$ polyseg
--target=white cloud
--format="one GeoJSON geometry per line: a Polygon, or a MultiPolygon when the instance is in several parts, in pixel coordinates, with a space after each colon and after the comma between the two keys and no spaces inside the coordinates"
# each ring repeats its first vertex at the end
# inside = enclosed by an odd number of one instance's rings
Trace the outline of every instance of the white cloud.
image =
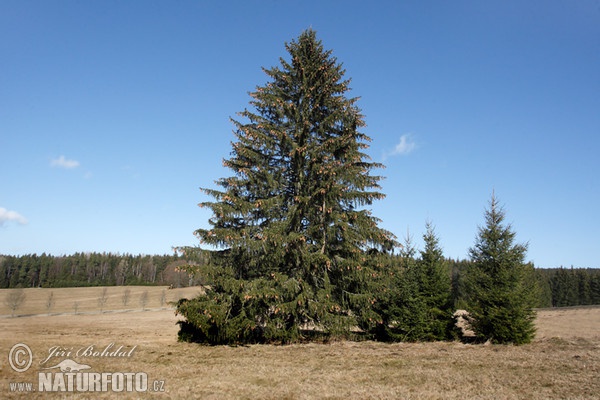
{"type": "Polygon", "coordinates": [[[391,151],[385,153],[383,158],[385,159],[389,157],[398,155],[402,156],[403,155],[407,155],[412,152],[417,148],[417,145],[413,138],[411,134],[405,134],[401,136],[399,141],[391,151]]]}
{"type": "Polygon", "coordinates": [[[391,155],[405,155],[410,153],[416,148],[416,144],[412,138],[410,134],[405,134],[400,137],[400,141],[395,147],[391,155]]]}
{"type": "Polygon", "coordinates": [[[0,207],[0,226],[3,226],[5,223],[13,221],[18,223],[19,224],[24,225],[28,223],[27,219],[15,211],[7,210],[6,208],[0,207]]]}
{"type": "Polygon", "coordinates": [[[56,167],[58,167],[68,169],[72,169],[77,167],[81,164],[78,162],[79,161],[66,159],[65,156],[62,155],[56,159],[51,160],[51,166],[56,167]]]}

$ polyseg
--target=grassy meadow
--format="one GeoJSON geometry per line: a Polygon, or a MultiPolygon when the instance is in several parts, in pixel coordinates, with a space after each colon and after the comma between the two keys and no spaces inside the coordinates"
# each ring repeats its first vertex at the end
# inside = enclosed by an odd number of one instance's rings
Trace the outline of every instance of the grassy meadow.
{"type": "Polygon", "coordinates": [[[285,346],[257,345],[239,347],[217,346],[212,347],[177,342],[177,317],[166,302],[196,295],[201,288],[168,289],[164,287],[131,287],[127,305],[122,304],[125,287],[108,287],[102,313],[98,301],[104,288],[25,289],[26,300],[13,319],[3,300],[11,289],[0,290],[0,398],[65,398],[65,393],[16,393],[10,391],[10,382],[32,382],[35,390],[38,386],[38,372],[67,358],[89,365],[94,372],[146,372],[151,390],[156,380],[165,391],[141,393],[67,393],[67,398],[98,398],[315,399],[600,399],[600,307],[552,309],[539,310],[537,321],[538,335],[532,344],[521,346],[464,344],[457,342],[415,343],[337,342],[326,344],[304,344],[285,346]],[[34,354],[32,366],[27,372],[16,373],[8,363],[7,355],[16,343],[28,344],[34,354]],[[99,351],[106,348],[132,350],[130,357],[74,356],[75,351],[90,348],[99,351]],[[41,364],[56,348],[72,356],[58,355],[41,364]],[[49,293],[53,291],[53,305],[47,308],[49,293]]]}

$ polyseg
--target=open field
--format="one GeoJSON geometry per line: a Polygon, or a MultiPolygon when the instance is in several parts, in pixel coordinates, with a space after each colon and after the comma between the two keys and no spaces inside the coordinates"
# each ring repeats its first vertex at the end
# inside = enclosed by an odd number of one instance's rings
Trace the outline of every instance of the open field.
{"type": "MultiPolygon", "coordinates": [[[[77,287],[75,288],[60,288],[56,289],[36,288],[23,289],[25,300],[22,306],[16,311],[16,315],[27,316],[42,314],[87,313],[100,313],[100,306],[98,301],[102,296],[104,287],[77,287]],[[53,294],[53,304],[48,312],[47,304],[50,294],[53,294]]],[[[169,307],[168,302],[176,301],[183,297],[193,297],[202,290],[198,287],[173,289],[163,286],[118,286],[114,287],[106,287],[106,301],[102,307],[102,312],[129,311],[143,310],[142,298],[146,296],[145,309],[157,309],[169,307]],[[129,290],[128,301],[124,305],[123,298],[126,290],[129,290]],[[161,305],[161,298],[165,294],[164,304],[161,305]]],[[[7,293],[16,291],[12,289],[0,289],[0,317],[11,315],[11,311],[4,302],[7,293]]]]}
{"type": "MultiPolygon", "coordinates": [[[[159,299],[163,288],[131,287],[131,311],[115,311],[124,309],[121,298],[123,288],[111,287],[108,291],[110,297],[104,308],[110,312],[99,313],[98,306],[99,288],[55,289],[26,289],[28,301],[17,314],[41,314],[34,316],[9,318],[10,311],[2,304],[0,323],[0,398],[46,398],[49,394],[37,392],[22,394],[10,392],[10,382],[30,382],[38,389],[38,372],[60,372],[56,369],[42,370],[68,358],[90,366],[92,372],[147,372],[150,390],[155,380],[164,381],[164,392],[135,393],[76,393],[71,398],[134,398],[295,399],[327,398],[332,399],[402,398],[417,399],[587,399],[600,398],[600,307],[540,310],[538,314],[538,336],[534,343],[525,346],[469,345],[455,342],[449,343],[386,344],[371,342],[345,342],[284,346],[209,347],[177,342],[177,318],[171,309],[161,309],[159,299]],[[33,352],[33,366],[24,373],[16,373],[7,362],[7,355],[15,343],[26,343],[33,352]],[[98,353],[112,344],[113,351],[122,346],[121,356],[131,351],[130,356],[114,357],[87,354],[78,357],[74,355],[78,350],[83,353],[92,346],[98,353]],[[142,311],[137,298],[148,289],[148,311],[142,311]],[[49,317],[45,305],[50,290],[54,292],[55,304],[49,317]],[[42,364],[57,345],[66,353],[55,357],[42,364]],[[77,316],[72,307],[73,301],[81,301],[77,316]]],[[[166,290],[168,301],[197,293],[198,288],[166,290]]],[[[1,299],[8,290],[0,290],[1,299]]],[[[53,397],[64,398],[64,392],[53,397]]]]}

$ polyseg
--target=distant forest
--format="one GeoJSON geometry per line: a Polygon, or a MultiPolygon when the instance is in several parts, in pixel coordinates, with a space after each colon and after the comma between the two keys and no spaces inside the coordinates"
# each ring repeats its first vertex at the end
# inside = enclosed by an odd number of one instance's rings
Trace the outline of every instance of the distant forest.
{"type": "Polygon", "coordinates": [[[54,256],[45,254],[40,255],[4,256],[0,255],[0,288],[55,287],[113,286],[136,285],[167,285],[175,287],[183,287],[201,284],[197,277],[190,276],[178,268],[187,262],[179,255],[139,255],[103,253],[77,253],[66,256],[54,256]]]}
{"type": "MultiPolygon", "coordinates": [[[[183,255],[138,255],[103,253],[77,253],[69,256],[36,255],[12,256],[0,256],[0,288],[106,286],[143,285],[167,285],[175,287],[184,287],[210,283],[202,273],[191,275],[181,268],[189,263],[183,255]]],[[[539,291],[539,307],[558,307],[588,305],[600,305],[600,269],[562,268],[536,269],[539,291]]],[[[455,304],[459,307],[463,297],[462,272],[469,268],[471,261],[446,259],[448,271],[452,278],[452,294],[455,304]]]]}
{"type": "MultiPolygon", "coordinates": [[[[538,289],[539,298],[537,307],[541,308],[558,307],[583,306],[588,305],[600,305],[600,269],[590,268],[536,268],[535,273],[538,289]]],[[[462,273],[470,266],[471,262],[467,260],[447,260],[452,276],[452,286],[453,296],[456,305],[460,308],[460,302],[463,297],[462,273]]]]}

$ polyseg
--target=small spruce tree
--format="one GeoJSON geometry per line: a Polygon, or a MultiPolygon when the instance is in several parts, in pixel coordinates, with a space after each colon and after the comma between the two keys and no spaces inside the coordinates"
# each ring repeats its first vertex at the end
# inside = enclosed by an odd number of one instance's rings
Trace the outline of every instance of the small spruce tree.
{"type": "Polygon", "coordinates": [[[411,236],[407,233],[398,258],[373,281],[377,288],[370,291],[375,294],[372,308],[377,322],[371,329],[376,339],[383,341],[407,341],[412,342],[424,340],[426,332],[426,304],[419,292],[418,271],[417,261],[415,257],[417,251],[412,241],[411,236]]]}
{"type": "Polygon", "coordinates": [[[470,249],[471,263],[465,280],[467,301],[467,310],[470,315],[472,329],[480,340],[489,340],[495,343],[505,343],[522,344],[530,342],[535,334],[534,320],[535,316],[534,307],[538,297],[535,281],[533,266],[524,262],[528,244],[514,244],[516,234],[510,225],[504,224],[505,214],[496,197],[492,195],[489,208],[485,213],[486,226],[480,227],[475,245],[470,249]]]}
{"type": "Polygon", "coordinates": [[[425,305],[426,312],[424,332],[424,340],[445,340],[453,337],[454,328],[454,321],[452,309],[450,272],[446,264],[437,234],[432,223],[428,221],[426,225],[426,231],[423,236],[425,247],[420,253],[420,258],[417,262],[415,277],[417,281],[419,294],[425,305]]]}

